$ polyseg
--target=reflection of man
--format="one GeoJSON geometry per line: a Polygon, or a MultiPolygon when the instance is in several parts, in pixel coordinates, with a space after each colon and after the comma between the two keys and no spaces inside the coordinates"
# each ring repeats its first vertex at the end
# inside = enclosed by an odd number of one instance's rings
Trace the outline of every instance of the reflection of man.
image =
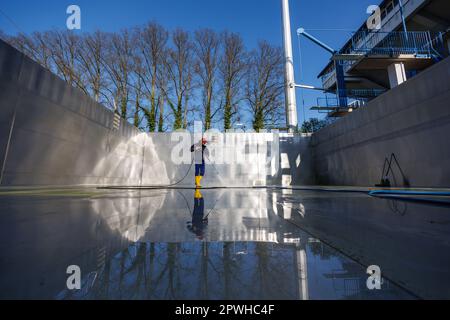
{"type": "Polygon", "coordinates": [[[205,227],[208,223],[208,219],[204,217],[204,200],[202,195],[200,189],[196,189],[194,197],[194,208],[192,216],[192,221],[187,225],[188,230],[195,234],[199,240],[203,240],[203,232],[205,227]]]}
{"type": "Polygon", "coordinates": [[[197,144],[192,145],[191,148],[191,152],[195,152],[194,157],[195,155],[195,184],[196,188],[200,188],[201,186],[201,181],[203,177],[205,174],[205,156],[208,156],[208,150],[206,146],[207,142],[206,138],[202,138],[202,140],[197,144]]]}

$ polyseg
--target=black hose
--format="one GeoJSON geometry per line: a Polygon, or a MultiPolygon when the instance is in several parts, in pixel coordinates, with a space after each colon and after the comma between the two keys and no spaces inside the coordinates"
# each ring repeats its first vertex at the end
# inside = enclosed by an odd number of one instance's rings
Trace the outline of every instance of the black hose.
{"type": "Polygon", "coordinates": [[[166,185],[161,185],[131,186],[111,186],[99,187],[96,189],[103,189],[118,190],[127,189],[132,190],[153,189],[169,189],[172,187],[176,186],[185,180],[189,174],[191,170],[194,163],[194,159],[193,156],[189,167],[189,168],[184,176],[178,181],[174,183],[166,185]]]}

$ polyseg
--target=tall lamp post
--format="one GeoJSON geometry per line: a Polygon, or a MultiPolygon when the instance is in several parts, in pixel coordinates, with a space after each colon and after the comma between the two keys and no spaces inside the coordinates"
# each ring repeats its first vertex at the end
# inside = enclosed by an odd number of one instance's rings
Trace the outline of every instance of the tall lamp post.
{"type": "Polygon", "coordinates": [[[298,126],[298,118],[297,113],[294,70],[292,44],[290,19],[289,0],[281,0],[282,6],[283,39],[285,59],[285,93],[286,113],[286,117],[287,127],[290,132],[294,131],[298,126]]]}

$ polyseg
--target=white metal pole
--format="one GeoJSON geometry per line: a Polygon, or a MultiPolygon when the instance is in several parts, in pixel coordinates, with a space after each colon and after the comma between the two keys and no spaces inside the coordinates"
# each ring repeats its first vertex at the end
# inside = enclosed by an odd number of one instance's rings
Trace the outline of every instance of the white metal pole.
{"type": "Polygon", "coordinates": [[[293,55],[291,34],[290,15],[289,4],[289,0],[281,0],[282,4],[282,12],[283,34],[283,39],[285,58],[285,91],[286,113],[286,120],[288,129],[292,131],[298,126],[298,122],[296,102],[295,81],[294,72],[293,55]]]}

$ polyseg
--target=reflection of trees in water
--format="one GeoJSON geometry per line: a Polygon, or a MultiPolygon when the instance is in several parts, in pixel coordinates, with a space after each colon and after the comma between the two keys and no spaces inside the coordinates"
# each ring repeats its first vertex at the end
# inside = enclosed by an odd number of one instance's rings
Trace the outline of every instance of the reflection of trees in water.
{"type": "MultiPolygon", "coordinates": [[[[346,259],[322,243],[313,241],[305,243],[285,244],[246,242],[235,242],[213,243],[204,242],[186,243],[137,243],[130,246],[103,264],[103,268],[98,275],[90,290],[83,287],[83,294],[72,298],[101,299],[148,299],[152,300],[163,299],[230,299],[238,300],[245,299],[298,299],[309,295],[309,286],[320,280],[322,286],[331,288],[331,296],[337,299],[346,298],[356,299],[363,298],[377,298],[377,292],[369,292],[365,285],[367,278],[364,268],[346,259]],[[301,286],[299,258],[299,250],[305,250],[309,262],[306,287],[301,286]]],[[[389,295],[395,296],[388,284],[383,284],[383,290],[378,296],[389,295]]]]}
{"type": "Polygon", "coordinates": [[[295,284],[295,246],[285,245],[280,248],[273,249],[271,243],[236,243],[232,242],[218,243],[196,242],[198,243],[140,243],[134,244],[107,262],[87,298],[104,299],[241,299],[260,298],[293,299],[297,298],[295,284]]]}

